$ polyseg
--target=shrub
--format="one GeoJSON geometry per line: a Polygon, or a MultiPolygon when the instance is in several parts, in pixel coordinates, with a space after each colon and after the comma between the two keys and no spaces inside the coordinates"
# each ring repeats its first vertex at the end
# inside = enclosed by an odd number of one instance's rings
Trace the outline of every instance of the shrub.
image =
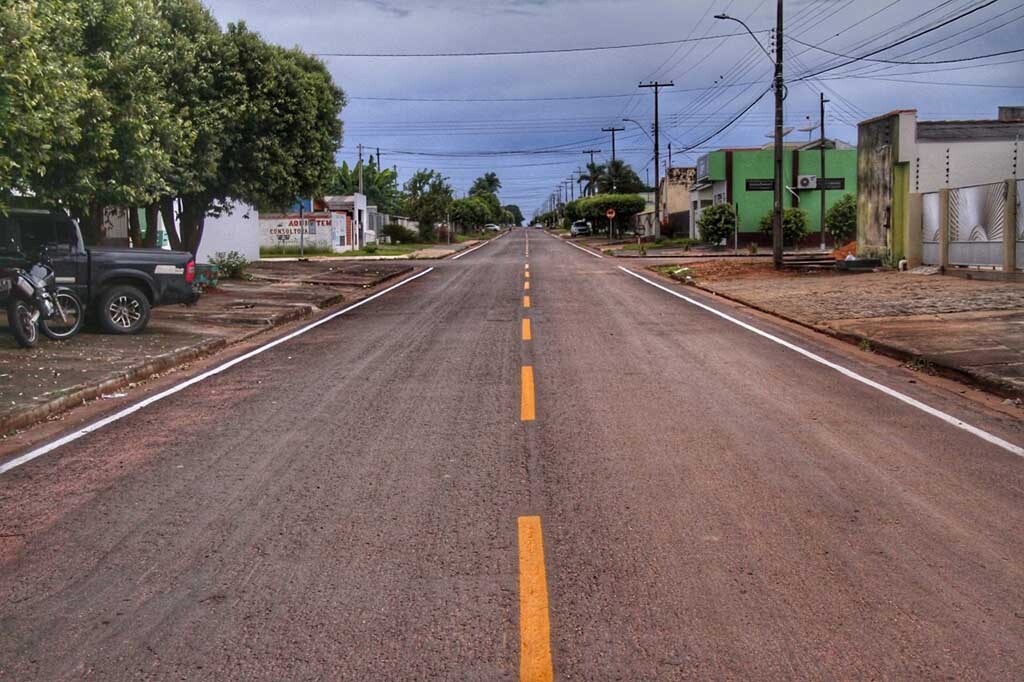
{"type": "MultiPolygon", "coordinates": [[[[806,212],[798,208],[793,207],[784,209],[783,214],[783,243],[795,244],[808,232],[808,220],[806,212]]],[[[765,234],[771,236],[773,231],[773,215],[771,211],[760,220],[760,229],[765,234]]]]}
{"type": "Polygon", "coordinates": [[[218,268],[219,276],[225,279],[244,279],[249,262],[244,256],[235,251],[228,252],[217,252],[210,259],[210,263],[218,268]]]}
{"type": "Polygon", "coordinates": [[[399,224],[394,223],[390,223],[382,226],[382,232],[384,236],[390,239],[392,243],[411,243],[416,241],[418,237],[416,232],[399,224]]]}
{"type": "Polygon", "coordinates": [[[724,239],[728,239],[735,231],[737,218],[734,205],[726,203],[714,205],[703,209],[698,220],[698,226],[702,241],[718,245],[724,239]]]}
{"type": "Polygon", "coordinates": [[[366,243],[363,248],[362,251],[367,254],[371,254],[371,255],[376,253],[378,248],[376,243],[366,243]]]}
{"type": "Polygon", "coordinates": [[[827,210],[825,216],[825,230],[833,238],[837,244],[844,244],[856,238],[857,222],[857,214],[856,199],[853,194],[847,193],[827,210]]]}

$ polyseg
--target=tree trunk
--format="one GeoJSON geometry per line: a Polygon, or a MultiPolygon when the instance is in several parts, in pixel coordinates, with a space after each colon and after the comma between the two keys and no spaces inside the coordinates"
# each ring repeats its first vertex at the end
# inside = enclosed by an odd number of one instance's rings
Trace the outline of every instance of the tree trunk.
{"type": "Polygon", "coordinates": [[[127,209],[128,211],[128,219],[130,243],[133,248],[141,248],[143,240],[139,215],[139,209],[136,207],[131,207],[127,209]]]}
{"type": "Polygon", "coordinates": [[[103,225],[103,207],[94,203],[76,212],[76,217],[78,220],[85,244],[95,246],[101,243],[104,235],[102,227],[103,225]]]}
{"type": "Polygon", "coordinates": [[[176,250],[182,250],[182,245],[181,240],[177,231],[174,216],[174,197],[166,196],[159,199],[159,210],[164,223],[171,249],[176,250]]]}
{"type": "Polygon", "coordinates": [[[181,230],[182,247],[196,255],[201,242],[205,224],[205,220],[208,204],[202,197],[191,195],[182,197],[181,230]]]}
{"type": "Polygon", "coordinates": [[[151,204],[145,207],[147,224],[147,231],[143,243],[144,248],[155,248],[158,246],[157,241],[159,230],[158,222],[160,213],[158,204],[151,204]]]}

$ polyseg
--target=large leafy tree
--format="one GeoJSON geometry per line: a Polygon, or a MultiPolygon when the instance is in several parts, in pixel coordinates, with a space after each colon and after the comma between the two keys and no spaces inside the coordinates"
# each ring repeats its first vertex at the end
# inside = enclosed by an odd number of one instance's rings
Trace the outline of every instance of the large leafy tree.
{"type": "Polygon", "coordinates": [[[464,231],[478,228],[491,220],[491,208],[488,203],[479,197],[473,196],[453,201],[450,208],[450,214],[452,223],[464,231]]]}
{"type": "Polygon", "coordinates": [[[32,190],[44,198],[63,202],[79,217],[88,240],[100,238],[104,207],[141,205],[167,190],[172,150],[187,144],[193,131],[180,125],[162,78],[170,59],[165,46],[166,29],[152,0],[81,0],[66,5],[75,9],[80,30],[72,44],[67,46],[66,59],[72,64],[80,64],[87,91],[77,110],[81,134],[34,179],[32,190]]]}
{"type": "Polygon", "coordinates": [[[580,176],[580,181],[584,183],[583,189],[585,196],[590,196],[596,193],[598,185],[598,181],[605,172],[605,166],[595,162],[587,163],[587,172],[580,176]]]}
{"type": "Polygon", "coordinates": [[[81,35],[81,23],[74,5],[58,0],[10,0],[0,4],[0,211],[4,211],[12,193],[33,191],[52,162],[69,162],[69,155],[82,136],[78,112],[89,92],[80,59],[72,57],[72,51],[81,35]]]}
{"type": "Polygon", "coordinates": [[[428,239],[433,237],[435,225],[444,218],[453,200],[453,190],[447,178],[437,171],[424,169],[418,171],[405,183],[404,190],[405,194],[404,213],[419,223],[421,235],[428,239]]]}
{"type": "Polygon", "coordinates": [[[507,211],[511,216],[511,223],[520,227],[526,219],[518,205],[510,204],[503,207],[504,211],[507,211]]]}
{"type": "MultiPolygon", "coordinates": [[[[397,173],[392,169],[377,169],[375,158],[371,156],[368,163],[364,164],[363,173],[364,192],[370,205],[376,205],[381,213],[394,214],[400,210],[402,197],[397,178],[397,173]]],[[[350,195],[358,191],[359,183],[359,164],[351,167],[344,161],[336,170],[331,182],[327,189],[328,194],[350,195]]]]}

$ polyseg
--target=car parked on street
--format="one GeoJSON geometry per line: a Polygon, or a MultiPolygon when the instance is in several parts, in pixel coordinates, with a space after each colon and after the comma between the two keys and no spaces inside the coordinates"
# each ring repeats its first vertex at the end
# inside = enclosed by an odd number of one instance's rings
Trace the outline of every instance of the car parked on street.
{"type": "Polygon", "coordinates": [[[487,224],[483,227],[485,231],[497,232],[501,232],[502,228],[496,224],[487,224]]]}
{"type": "Polygon", "coordinates": [[[592,233],[592,228],[589,222],[582,220],[578,220],[573,222],[570,229],[570,235],[574,237],[578,236],[591,235],[592,233]]]}
{"type": "Polygon", "coordinates": [[[0,215],[0,267],[26,268],[42,255],[55,271],[56,283],[72,290],[86,307],[86,318],[94,321],[105,332],[115,334],[133,334],[141,332],[148,324],[152,306],[194,303],[200,295],[194,284],[195,262],[192,253],[159,249],[86,247],[77,223],[62,211],[14,208],[6,216],[0,215]]]}

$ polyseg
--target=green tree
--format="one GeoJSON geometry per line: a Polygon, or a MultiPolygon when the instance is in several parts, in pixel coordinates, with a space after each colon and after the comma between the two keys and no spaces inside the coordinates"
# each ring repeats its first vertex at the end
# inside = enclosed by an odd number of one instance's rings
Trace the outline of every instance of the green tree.
{"type": "MultiPolygon", "coordinates": [[[[392,169],[377,169],[375,157],[371,156],[363,170],[363,182],[368,204],[377,206],[381,213],[394,214],[399,212],[402,198],[397,179],[397,173],[392,169]]],[[[349,167],[346,161],[337,168],[326,193],[330,194],[349,195],[358,191],[359,164],[349,167]]]]}
{"type": "Polygon", "coordinates": [[[4,211],[13,192],[35,191],[51,163],[64,160],[81,138],[79,111],[89,93],[81,61],[72,51],[81,37],[81,23],[73,4],[55,0],[14,0],[0,4],[0,212],[4,211]]]}
{"type": "Polygon", "coordinates": [[[837,244],[844,244],[856,238],[857,224],[857,212],[856,199],[853,194],[847,193],[827,210],[825,216],[825,230],[833,238],[837,244]]]}
{"type": "Polygon", "coordinates": [[[453,201],[450,208],[450,214],[452,222],[463,231],[480,228],[491,219],[491,207],[480,197],[472,196],[453,201]]]}
{"type": "Polygon", "coordinates": [[[597,188],[600,193],[632,194],[646,190],[645,186],[635,171],[626,163],[619,158],[602,167],[602,172],[597,178],[597,188]]]}
{"type": "Polygon", "coordinates": [[[714,205],[703,209],[698,220],[698,227],[702,241],[713,244],[720,244],[723,240],[733,236],[736,226],[737,215],[734,206],[728,203],[714,205]]]}
{"type": "Polygon", "coordinates": [[[580,176],[580,181],[584,182],[583,189],[583,193],[587,196],[593,195],[597,190],[599,178],[605,173],[605,169],[603,165],[591,162],[587,164],[587,172],[580,176]]]}
{"type": "Polygon", "coordinates": [[[495,172],[488,172],[475,180],[469,192],[469,196],[476,196],[484,194],[488,194],[497,195],[501,188],[501,182],[495,172]]]}
{"type": "Polygon", "coordinates": [[[518,205],[510,204],[503,207],[504,210],[511,214],[511,224],[521,226],[526,219],[518,205]]]}
{"type": "MultiPolygon", "coordinates": [[[[791,207],[783,210],[783,239],[786,244],[796,245],[799,241],[808,231],[808,218],[806,212],[799,208],[791,207]]],[[[761,233],[771,236],[773,231],[773,213],[769,212],[763,216],[760,222],[761,233]]]]}
{"type": "Polygon", "coordinates": [[[426,240],[434,237],[435,224],[443,220],[452,202],[453,190],[446,177],[437,171],[425,169],[416,172],[405,184],[404,213],[419,223],[421,236],[426,240]]]}

